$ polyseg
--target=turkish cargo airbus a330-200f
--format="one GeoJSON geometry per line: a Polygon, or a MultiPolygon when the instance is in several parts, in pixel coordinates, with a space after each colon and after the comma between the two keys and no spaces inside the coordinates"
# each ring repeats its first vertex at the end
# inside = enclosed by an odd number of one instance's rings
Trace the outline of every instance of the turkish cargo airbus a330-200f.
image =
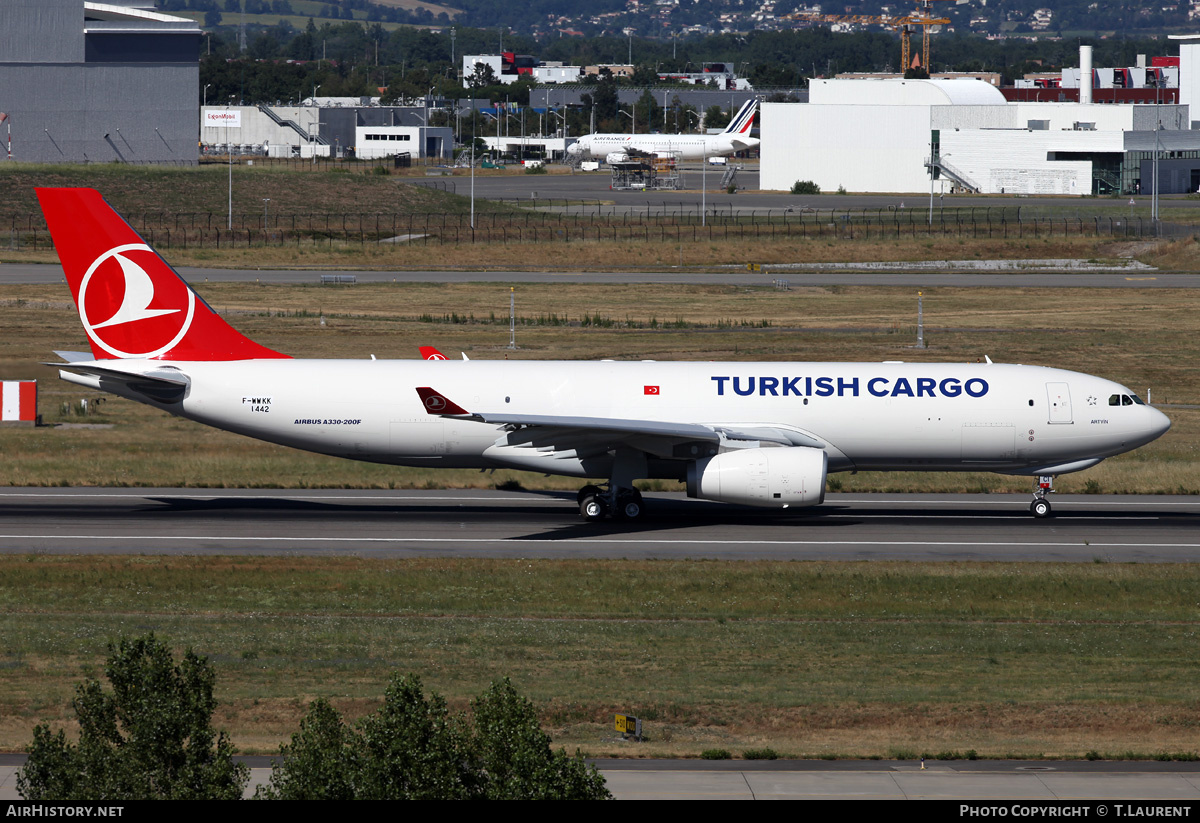
{"type": "Polygon", "coordinates": [[[1086,374],[1041,367],[993,364],[622,362],[297,360],[257,344],[230,327],[92,189],[37,190],[92,352],[61,352],[60,374],[66,381],[139,401],[176,415],[243,435],[318,453],[378,463],[435,468],[509,468],[584,478],[608,478],[606,486],[584,486],[578,497],[584,518],[640,518],[645,510],[634,481],[647,477],[685,481],[689,497],[776,508],[813,506],[822,502],[828,473],[862,470],[981,470],[1036,477],[1032,513],[1047,516],[1053,475],[1081,470],[1147,443],[1167,432],[1170,421],[1124,386],[1086,374]]]}

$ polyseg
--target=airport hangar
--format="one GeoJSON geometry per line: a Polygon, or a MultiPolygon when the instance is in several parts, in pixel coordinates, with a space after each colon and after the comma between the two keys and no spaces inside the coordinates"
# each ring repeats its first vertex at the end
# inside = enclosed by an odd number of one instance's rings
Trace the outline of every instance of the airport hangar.
{"type": "Polygon", "coordinates": [[[814,80],[807,104],[763,103],[761,123],[761,188],[787,191],[798,181],[813,181],[824,191],[904,193],[930,191],[932,162],[935,192],[969,191],[998,194],[1149,195],[1152,187],[1154,155],[1159,153],[1159,192],[1194,192],[1200,189],[1200,125],[1189,118],[1189,104],[1200,105],[1200,99],[1190,100],[1188,80],[1200,70],[1200,43],[1198,37],[1181,47],[1180,105],[1120,105],[1085,102],[1008,102],[999,90],[977,79],[911,80],[814,80]]]}
{"type": "Polygon", "coordinates": [[[430,109],[422,106],[379,106],[378,98],[321,97],[304,100],[298,105],[238,105],[202,106],[200,113],[201,152],[207,155],[257,155],[273,157],[355,157],[366,160],[385,158],[406,153],[414,158],[432,158],[448,160],[452,157],[453,129],[426,125],[430,109]]]}
{"type": "Polygon", "coordinates": [[[8,140],[11,134],[11,159],[20,162],[113,162],[191,165],[197,164],[200,27],[193,21],[148,10],[153,0],[107,0],[103,3],[80,0],[3,0],[0,4],[0,111],[8,116],[0,127],[0,162],[9,157],[8,140]]]}

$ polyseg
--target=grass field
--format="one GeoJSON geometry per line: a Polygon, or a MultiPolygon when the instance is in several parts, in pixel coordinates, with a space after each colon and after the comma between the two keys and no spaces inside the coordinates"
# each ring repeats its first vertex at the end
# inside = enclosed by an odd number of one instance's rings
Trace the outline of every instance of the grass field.
{"type": "MultiPolygon", "coordinates": [[[[228,212],[229,185],[228,170],[221,162],[191,167],[123,166],[114,163],[82,166],[43,166],[28,164],[0,167],[0,187],[6,194],[0,201],[0,229],[7,229],[15,217],[21,227],[32,214],[37,222],[41,218],[34,188],[87,186],[98,189],[113,207],[125,217],[147,213],[187,214],[209,211],[223,218],[228,212]]],[[[307,171],[307,166],[238,166],[234,168],[232,192],[234,215],[251,214],[262,217],[264,198],[270,198],[271,214],[413,213],[438,212],[460,213],[469,210],[469,200],[431,188],[404,184],[404,177],[360,173],[352,165],[318,172],[307,171]]],[[[481,212],[501,207],[480,198],[475,205],[481,212]]]]}
{"type": "MultiPolygon", "coordinates": [[[[474,359],[787,360],[957,362],[983,360],[1051,365],[1100,374],[1151,394],[1155,403],[1200,406],[1200,341],[1193,332],[1196,297],[1190,290],[1040,289],[932,289],[924,294],[927,350],[914,350],[916,298],[911,290],[852,287],[796,287],[789,291],[755,287],[552,284],[517,285],[518,351],[508,352],[508,286],[500,284],[363,284],[350,287],[212,283],[199,286],[200,294],[243,332],[266,345],[299,357],[416,358],[418,345],[435,345],[452,356],[464,350],[474,359]]],[[[0,483],[7,485],[75,485],[365,487],[479,486],[516,479],[528,488],[575,488],[577,481],[516,473],[430,472],[344,461],[295,451],[212,430],[115,397],[106,400],[99,413],[83,418],[61,409],[93,395],[58,380],[52,369],[36,365],[57,349],[86,350],[86,342],[64,286],[14,286],[0,300],[7,332],[0,340],[0,372],[7,378],[41,378],[40,408],[47,422],[100,423],[112,429],[0,428],[0,483]]],[[[1063,491],[1200,493],[1200,409],[1166,408],[1175,426],[1166,437],[1129,455],[1114,458],[1089,471],[1060,478],[1063,491]]],[[[928,473],[834,475],[833,485],[847,491],[1026,491],[1027,480],[988,474],[928,473]]]]}
{"type": "MultiPolygon", "coordinates": [[[[1195,650],[1200,565],[822,563],[445,560],[380,561],[355,558],[0,557],[0,750],[22,749],[37,722],[68,723],[74,684],[101,671],[106,641],[148,631],[211,656],[218,670],[219,721],[245,750],[271,751],[295,729],[310,698],[325,696],[350,717],[373,710],[391,671],[414,671],[459,708],[497,676],[510,676],[536,703],[555,742],[594,755],[696,755],[705,748],[773,748],[785,756],[909,757],[973,751],[982,756],[1195,756],[1200,703],[1195,650]],[[648,743],[621,743],[611,730],[613,712],[632,712],[646,720],[648,743]]],[[[1200,493],[1200,408],[1200,355],[1194,290],[1075,290],[1064,275],[1059,289],[925,289],[926,351],[914,350],[915,293],[907,289],[808,286],[793,274],[791,291],[733,286],[517,285],[518,351],[507,352],[507,284],[389,284],[336,287],[205,283],[197,291],[240,330],[267,345],[300,357],[414,357],[421,343],[480,359],[834,360],[995,361],[1045,364],[1102,374],[1168,404],[1173,431],[1152,445],[1058,481],[1063,491],[1200,493]]],[[[0,377],[39,377],[45,419],[102,428],[0,428],[0,485],[278,486],[435,487],[518,482],[527,487],[577,487],[577,481],[514,473],[420,472],[309,455],[212,430],[114,397],[86,418],[72,411],[87,394],[38,364],[55,350],[87,348],[65,286],[6,286],[0,293],[0,377]]],[[[1200,251],[1193,241],[1154,245],[1054,237],[1006,243],[934,237],[893,241],[766,240],[752,248],[731,240],[672,248],[635,243],[399,247],[171,252],[171,263],[215,266],[616,268],[719,263],[1132,255],[1178,271],[1200,269],[1200,251]]],[[[32,208],[31,185],[103,185],[121,209],[224,210],[224,170],[91,169],[40,169],[22,179],[0,169],[0,223],[32,208]]],[[[395,178],[337,174],[306,192],[303,175],[238,169],[235,210],[257,211],[264,195],[293,211],[314,202],[328,209],[462,208],[461,198],[407,202],[395,178]]],[[[843,490],[1027,491],[1027,481],[984,474],[864,474],[831,478],[843,490]]],[[[0,252],[0,261],[40,259],[30,252],[0,252]]]]}
{"type": "Polygon", "coordinates": [[[373,709],[391,671],[414,671],[458,708],[495,678],[507,675],[535,701],[555,742],[597,756],[697,755],[706,748],[774,747],[782,756],[905,757],[974,750],[982,757],[1080,757],[1092,750],[1107,757],[1195,754],[1200,723],[1200,680],[1195,654],[1200,565],[972,564],[436,560],[382,561],[353,558],[55,557],[1,557],[0,750],[23,747],[35,722],[68,723],[73,685],[87,673],[98,675],[108,639],[152,630],[179,647],[190,645],[213,658],[218,674],[219,720],[244,750],[271,750],[295,729],[309,699],[323,695],[352,717],[373,709]],[[611,731],[614,711],[643,717],[649,742],[621,743],[611,731]]]}

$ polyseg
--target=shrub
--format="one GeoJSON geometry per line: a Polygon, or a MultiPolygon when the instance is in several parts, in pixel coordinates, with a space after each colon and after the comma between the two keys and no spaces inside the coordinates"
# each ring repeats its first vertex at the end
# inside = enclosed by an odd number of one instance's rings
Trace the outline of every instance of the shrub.
{"type": "Polygon", "coordinates": [[[733,758],[731,752],[726,749],[715,748],[713,749],[706,749],[701,754],[701,759],[712,760],[728,760],[733,758]]]}
{"type": "Polygon", "coordinates": [[[747,760],[776,760],[779,756],[772,748],[762,748],[760,749],[752,749],[743,751],[743,758],[747,760]]]}
{"type": "Polygon", "coordinates": [[[792,185],[791,194],[820,194],[821,191],[818,185],[811,181],[797,181],[792,185]]]}

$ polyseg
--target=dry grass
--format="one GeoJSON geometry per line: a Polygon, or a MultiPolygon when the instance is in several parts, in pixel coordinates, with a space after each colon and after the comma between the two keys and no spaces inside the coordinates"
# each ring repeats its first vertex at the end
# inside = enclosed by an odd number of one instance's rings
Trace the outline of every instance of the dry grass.
{"type": "MultiPolygon", "coordinates": [[[[1028,238],[1014,242],[962,239],[952,237],[837,240],[816,238],[719,238],[698,243],[626,241],[514,242],[440,243],[436,231],[428,238],[400,244],[386,244],[304,239],[298,244],[211,249],[161,249],[164,257],[174,266],[245,269],[340,269],[400,271],[455,270],[495,271],[499,270],[576,272],[580,271],[661,270],[680,267],[705,271],[715,266],[828,262],[875,262],[953,259],[1110,258],[1108,240],[1086,237],[1028,238]]],[[[57,263],[57,257],[48,250],[0,251],[0,262],[57,263]]],[[[791,282],[803,282],[804,274],[782,272],[791,282]]],[[[764,282],[769,282],[772,275],[764,271],[764,282]]]]}

